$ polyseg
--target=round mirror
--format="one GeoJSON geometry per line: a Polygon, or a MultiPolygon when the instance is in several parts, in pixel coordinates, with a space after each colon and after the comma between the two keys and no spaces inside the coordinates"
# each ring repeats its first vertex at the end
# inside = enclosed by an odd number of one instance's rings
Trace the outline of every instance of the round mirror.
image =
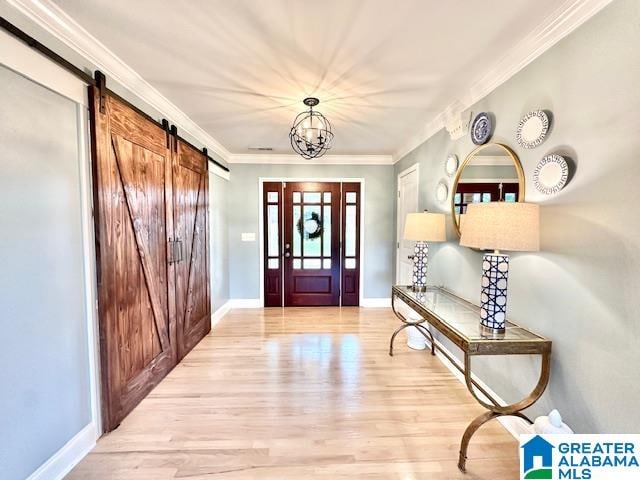
{"type": "Polygon", "coordinates": [[[476,148],[467,156],[458,171],[453,183],[451,201],[452,215],[456,232],[460,235],[461,216],[466,212],[467,205],[471,203],[504,201],[509,202],[515,202],[524,201],[525,191],[525,179],[521,164],[517,156],[511,149],[504,145],[495,143],[489,143],[476,148]]]}

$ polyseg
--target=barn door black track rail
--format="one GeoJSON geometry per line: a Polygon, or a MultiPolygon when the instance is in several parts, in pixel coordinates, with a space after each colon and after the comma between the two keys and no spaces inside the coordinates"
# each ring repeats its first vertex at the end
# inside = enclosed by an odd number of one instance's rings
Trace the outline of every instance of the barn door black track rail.
{"type": "MultiPolygon", "coordinates": [[[[94,77],[76,66],[37,40],[4,18],[0,16],[0,27],[7,32],[24,43],[31,48],[37,51],[87,84],[96,87],[100,90],[101,98],[101,112],[102,110],[102,100],[107,93],[125,104],[146,118],[165,130],[169,122],[164,119],[160,122],[130,102],[106,87],[106,77],[102,72],[96,71],[94,77]]],[[[229,168],[208,155],[206,147],[202,150],[209,160],[224,171],[229,172],[229,168]]],[[[196,150],[201,150],[189,142],[178,136],[176,125],[171,125],[170,132],[178,138],[188,144],[196,150]]]]}

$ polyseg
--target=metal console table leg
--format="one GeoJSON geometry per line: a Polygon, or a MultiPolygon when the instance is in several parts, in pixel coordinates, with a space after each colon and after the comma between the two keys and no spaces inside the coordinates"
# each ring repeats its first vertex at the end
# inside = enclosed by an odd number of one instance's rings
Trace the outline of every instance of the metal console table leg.
{"type": "Polygon", "coordinates": [[[491,405],[478,396],[476,390],[478,387],[477,383],[472,379],[471,364],[471,356],[465,353],[464,364],[464,376],[466,385],[469,391],[472,395],[487,411],[476,418],[469,424],[464,433],[461,442],[459,457],[458,467],[462,472],[466,472],[466,466],[467,452],[470,440],[479,428],[490,420],[503,416],[516,416],[522,418],[530,423],[531,421],[522,411],[534,404],[541,396],[545,390],[549,380],[550,374],[550,352],[541,353],[542,359],[540,374],[537,384],[529,395],[519,402],[509,405],[504,406],[497,404],[494,399],[481,389],[481,393],[491,401],[491,405]]]}
{"type": "Polygon", "coordinates": [[[395,296],[392,296],[392,309],[394,313],[403,323],[392,335],[390,340],[389,355],[393,357],[393,346],[395,338],[399,332],[406,328],[413,326],[422,334],[429,343],[431,348],[431,354],[435,356],[435,342],[431,333],[423,324],[426,320],[424,319],[416,321],[410,321],[397,311],[395,304],[395,296]]]}

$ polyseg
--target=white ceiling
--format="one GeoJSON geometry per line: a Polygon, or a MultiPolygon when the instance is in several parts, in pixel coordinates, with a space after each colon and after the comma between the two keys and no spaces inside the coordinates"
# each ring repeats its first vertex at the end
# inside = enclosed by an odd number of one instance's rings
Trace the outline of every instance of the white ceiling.
{"type": "Polygon", "coordinates": [[[195,0],[180,2],[163,0],[55,0],[59,6],[233,154],[250,153],[248,147],[271,147],[279,154],[291,153],[287,132],[295,115],[303,109],[302,98],[312,95],[321,98],[318,108],[333,124],[335,136],[332,153],[342,155],[393,154],[402,149],[408,138],[415,136],[445,108],[506,55],[507,51],[558,12],[558,0],[494,0],[487,2],[463,0],[195,0]]]}

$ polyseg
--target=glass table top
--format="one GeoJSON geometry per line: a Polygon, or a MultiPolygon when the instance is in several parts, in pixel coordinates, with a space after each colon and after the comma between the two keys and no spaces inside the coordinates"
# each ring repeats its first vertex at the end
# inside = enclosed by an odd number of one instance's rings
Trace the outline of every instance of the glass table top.
{"type": "Polygon", "coordinates": [[[480,328],[480,308],[440,287],[427,287],[426,292],[416,292],[407,286],[394,286],[393,291],[402,300],[409,300],[409,307],[413,302],[419,313],[427,313],[441,323],[443,327],[469,344],[481,342],[502,343],[511,343],[515,342],[549,344],[549,340],[511,322],[507,321],[505,333],[495,336],[484,334],[480,328]]]}

